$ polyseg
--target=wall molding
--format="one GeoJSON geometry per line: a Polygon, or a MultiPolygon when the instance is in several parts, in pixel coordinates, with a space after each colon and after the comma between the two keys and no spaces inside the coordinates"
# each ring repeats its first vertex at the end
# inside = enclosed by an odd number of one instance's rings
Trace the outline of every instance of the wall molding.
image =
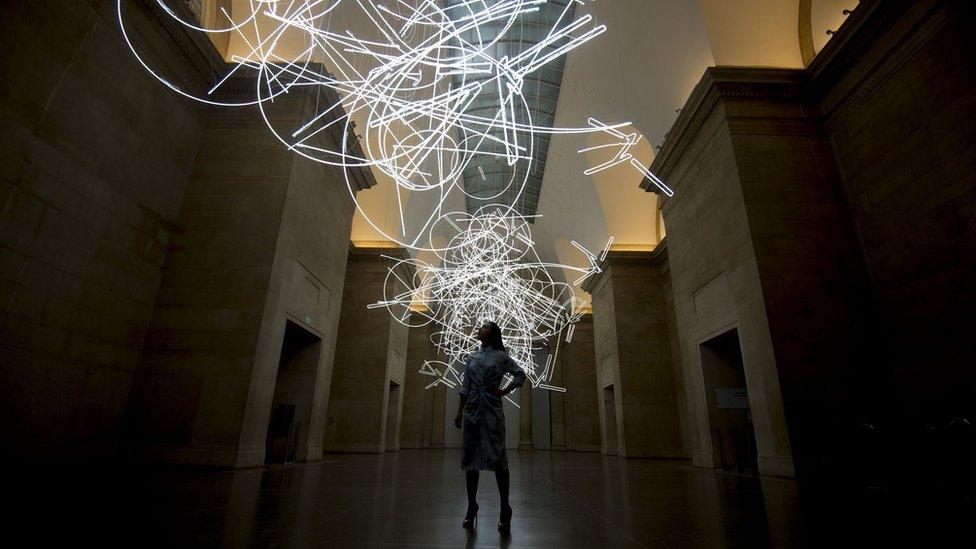
{"type": "Polygon", "coordinates": [[[593,275],[582,283],[581,288],[592,295],[602,279],[612,270],[612,266],[659,266],[667,264],[668,256],[666,238],[657,245],[653,251],[610,251],[605,259],[597,264],[602,271],[593,275]]]}

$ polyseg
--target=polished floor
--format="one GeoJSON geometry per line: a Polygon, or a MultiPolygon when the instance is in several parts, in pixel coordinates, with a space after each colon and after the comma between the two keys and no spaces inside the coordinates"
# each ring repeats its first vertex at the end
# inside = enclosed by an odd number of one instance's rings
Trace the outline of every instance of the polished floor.
{"type": "MultiPolygon", "coordinates": [[[[888,547],[897,541],[917,540],[915,547],[956,547],[958,538],[949,532],[953,525],[969,525],[960,509],[952,508],[927,513],[888,504],[883,496],[867,503],[840,497],[801,502],[794,481],[733,476],[692,468],[683,462],[620,459],[592,454],[557,452],[510,452],[512,475],[511,500],[516,513],[509,536],[497,532],[498,498],[492,473],[483,473],[479,498],[482,507],[477,529],[470,533],[459,528],[466,501],[457,450],[406,450],[384,455],[330,455],[322,462],[237,471],[110,469],[35,471],[25,468],[9,472],[14,484],[34,486],[30,493],[7,495],[16,505],[14,528],[28,529],[26,520],[38,520],[29,529],[33,547],[56,541],[73,545],[148,547],[476,547],[632,548],[888,547]]],[[[935,509],[934,502],[921,502],[920,508],[935,509]]]]}

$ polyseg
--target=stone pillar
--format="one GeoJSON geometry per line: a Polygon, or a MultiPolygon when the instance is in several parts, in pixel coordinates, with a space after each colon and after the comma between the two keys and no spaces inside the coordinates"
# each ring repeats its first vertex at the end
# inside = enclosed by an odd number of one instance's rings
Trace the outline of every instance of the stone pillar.
{"type": "Polygon", "coordinates": [[[837,442],[838,432],[829,434],[834,418],[842,415],[864,366],[855,336],[864,334],[862,300],[868,293],[839,176],[818,112],[804,88],[806,77],[802,71],[710,68],[688,102],[652,169],[676,189],[676,196],[663,201],[675,306],[690,421],[695,427],[692,443],[695,465],[716,467],[721,449],[715,441],[715,426],[711,424],[715,400],[702,362],[703,348],[720,335],[733,334],[738,341],[761,474],[793,476],[795,454],[805,452],[811,462],[837,442]]]}
{"type": "MultiPolygon", "coordinates": [[[[844,185],[870,279],[877,316],[872,334],[877,343],[856,373],[869,378],[856,395],[864,404],[860,416],[876,419],[884,408],[897,411],[892,419],[908,425],[945,421],[964,413],[973,421],[976,375],[970,342],[976,301],[976,225],[974,171],[976,110],[971,106],[976,90],[976,59],[972,48],[976,3],[964,0],[862,1],[847,25],[839,48],[827,48],[811,69],[824,92],[819,107],[844,185]]],[[[913,462],[903,468],[917,468],[913,462]]]]}
{"type": "MultiPolygon", "coordinates": [[[[420,371],[425,362],[439,360],[438,349],[430,339],[435,330],[433,325],[409,328],[406,368],[404,373],[403,412],[401,427],[401,448],[430,448],[435,442],[443,447],[444,414],[443,401],[447,393],[456,393],[456,389],[450,390],[440,384],[428,389],[428,385],[435,382],[437,378],[421,374],[420,371]]],[[[442,370],[443,366],[438,364],[437,368],[442,370]]]]}
{"type": "MultiPolygon", "coordinates": [[[[457,406],[457,398],[456,390],[449,390],[442,386],[431,389],[432,394],[431,399],[432,404],[430,432],[430,448],[445,448],[445,430],[446,426],[444,420],[447,406],[457,406]]],[[[452,424],[449,428],[455,428],[452,424]]]]}
{"type": "Polygon", "coordinates": [[[531,384],[527,381],[525,385],[518,390],[519,400],[519,450],[534,450],[532,434],[532,391],[531,384]]]}
{"type": "Polygon", "coordinates": [[[557,375],[561,375],[566,392],[553,397],[563,401],[565,442],[567,450],[597,452],[601,450],[600,413],[600,402],[596,377],[593,319],[592,314],[585,314],[576,325],[572,339],[568,344],[564,342],[560,353],[561,373],[557,371],[557,375]]]}
{"type": "MultiPolygon", "coordinates": [[[[181,211],[130,399],[129,436],[136,455],[153,460],[230,467],[263,465],[270,417],[276,389],[287,323],[292,323],[308,340],[317,340],[317,356],[301,367],[312,371],[293,423],[297,438],[289,443],[298,459],[318,459],[322,452],[322,436],[340,299],[343,291],[348,238],[354,206],[343,179],[332,168],[303,158],[287,150],[261,123],[257,109],[214,109],[209,113],[181,211]]],[[[267,116],[292,118],[310,110],[313,98],[297,92],[267,106],[267,116]]],[[[237,99],[249,93],[254,81],[244,81],[223,99],[237,99]]],[[[319,137],[321,146],[335,146],[336,136],[324,131],[319,137]]]]}
{"type": "MultiPolygon", "coordinates": [[[[552,391],[549,396],[550,420],[550,450],[567,450],[566,437],[566,401],[565,394],[557,391],[552,391]]],[[[565,376],[563,370],[563,357],[568,347],[563,340],[559,344],[560,349],[555,361],[553,374],[551,382],[554,386],[565,388],[565,376]]],[[[555,348],[556,344],[553,340],[550,345],[551,350],[555,348]]]]}
{"type": "MultiPolygon", "coordinates": [[[[674,370],[666,305],[664,264],[667,260],[667,247],[663,243],[653,252],[611,252],[602,266],[604,272],[587,280],[583,288],[592,294],[594,344],[597,360],[597,389],[601,394],[605,387],[612,385],[614,394],[617,440],[617,455],[624,457],[648,457],[679,458],[684,456],[681,441],[674,370]]],[[[601,426],[605,420],[605,409],[600,407],[601,426]]]]}
{"type": "MultiPolygon", "coordinates": [[[[346,275],[347,285],[343,297],[328,413],[325,447],[326,451],[343,452],[384,452],[387,447],[388,421],[400,422],[402,398],[395,413],[390,411],[391,382],[396,384],[401,390],[404,386],[404,372],[408,349],[408,328],[393,318],[386,308],[367,309],[368,305],[381,299],[390,261],[381,256],[406,257],[405,252],[400,248],[378,249],[360,249],[353,247],[350,251],[346,275]]],[[[405,279],[411,278],[413,274],[404,274],[405,279]]]]}
{"type": "MultiPolygon", "coordinates": [[[[33,2],[4,2],[0,19],[0,46],[6,54],[0,64],[2,129],[0,133],[0,219],[0,368],[4,395],[0,402],[0,434],[7,459],[48,460],[108,459],[118,457],[133,381],[158,290],[206,118],[206,106],[183,99],[153,78],[134,60],[119,32],[114,9],[105,4],[84,2],[39,5],[33,2]],[[45,24],[42,32],[23,32],[35,28],[41,8],[45,24]]],[[[201,66],[207,67],[207,48],[195,48],[191,36],[178,28],[165,28],[155,13],[163,10],[154,2],[130,10],[132,40],[152,50],[155,60],[169,68],[180,83],[203,86],[201,66]]]]}

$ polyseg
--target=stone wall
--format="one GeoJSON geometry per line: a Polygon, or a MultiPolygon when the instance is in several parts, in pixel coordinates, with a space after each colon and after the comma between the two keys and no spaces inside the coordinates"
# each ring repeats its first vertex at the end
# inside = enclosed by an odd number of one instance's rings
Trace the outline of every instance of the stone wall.
{"type": "MultiPolygon", "coordinates": [[[[4,429],[11,431],[17,457],[115,457],[123,446],[140,459],[227,466],[262,464],[286,318],[321,341],[308,396],[299,459],[315,459],[322,454],[322,436],[353,204],[336,170],[294,156],[269,134],[255,109],[206,108],[184,99],[153,78],[135,60],[121,37],[114,2],[48,2],[5,3],[2,8],[4,97],[1,104],[4,208],[0,223],[3,296],[0,305],[0,354],[5,367],[4,429]]],[[[166,66],[170,80],[185,90],[203,87],[225,66],[206,36],[185,35],[151,0],[124,3],[129,37],[152,66],[166,66]]],[[[311,107],[314,98],[294,92],[270,108],[270,117],[288,122],[311,107]]],[[[222,95],[253,93],[253,80],[228,84],[222,95]]],[[[355,172],[352,179],[359,188],[372,184],[368,173],[355,172]]],[[[333,131],[319,139],[337,141],[333,131]]]]}
{"type": "MultiPolygon", "coordinates": [[[[684,455],[681,442],[673,359],[671,350],[662,263],[666,260],[665,248],[660,247],[654,253],[634,252],[611,252],[603,265],[603,273],[586,281],[584,289],[592,292],[595,355],[599,363],[596,388],[601,401],[603,389],[610,384],[614,386],[618,442],[618,455],[629,457],[680,457],[684,455]]],[[[601,406],[601,426],[605,423],[604,410],[601,406]]]]}
{"type": "MultiPolygon", "coordinates": [[[[950,417],[976,414],[976,378],[971,351],[961,344],[971,338],[972,311],[976,306],[976,155],[976,65],[971,36],[975,10],[972,2],[927,0],[914,2],[894,2],[888,12],[865,13],[853,22],[835,46],[809,68],[821,94],[820,108],[858,231],[858,242],[869,272],[878,325],[872,331],[879,335],[874,361],[889,370],[894,413],[912,421],[944,423],[950,417]],[[865,43],[860,36],[875,34],[880,38],[865,43]]],[[[874,396],[866,417],[879,417],[884,399],[874,396]]]]}
{"type": "Polygon", "coordinates": [[[238,446],[276,247],[294,157],[263,128],[256,108],[213,110],[209,115],[178,223],[133,390],[128,432],[132,444],[147,458],[169,461],[235,465],[238,461],[238,446]]]}
{"type": "Polygon", "coordinates": [[[443,447],[444,417],[444,408],[446,396],[455,392],[441,385],[426,389],[427,385],[436,379],[419,373],[425,361],[442,359],[430,338],[435,328],[429,324],[422,327],[410,328],[408,333],[407,356],[404,372],[403,397],[403,407],[400,432],[400,448],[422,448],[443,447]]]}
{"type": "Polygon", "coordinates": [[[965,50],[960,29],[962,2],[864,2],[807,71],[722,68],[709,70],[688,101],[652,169],[678,190],[664,205],[678,338],[680,342],[695,464],[713,467],[717,456],[711,438],[698,345],[734,329],[741,348],[761,473],[789,476],[795,468],[809,476],[849,461],[854,426],[885,408],[904,412],[963,410],[971,403],[972,379],[954,337],[961,336],[961,307],[972,301],[972,223],[971,146],[964,138],[974,102],[972,60],[957,53],[965,50]],[[930,231],[913,230],[912,220],[927,220],[930,231]],[[941,370],[921,366],[935,357],[941,370]]]}
{"type": "Polygon", "coordinates": [[[587,314],[577,323],[570,343],[562,342],[557,366],[552,384],[566,388],[566,393],[554,392],[550,394],[550,401],[552,424],[552,448],[573,451],[598,452],[601,447],[599,415],[600,400],[597,390],[595,355],[592,315],[587,314]]]}
{"type": "Polygon", "coordinates": [[[347,282],[342,301],[326,430],[325,450],[339,452],[382,452],[386,450],[386,441],[389,389],[391,380],[403,388],[404,372],[408,349],[408,327],[394,320],[386,308],[367,309],[368,305],[381,299],[390,261],[380,256],[402,257],[402,249],[354,249],[350,251],[346,274],[347,282]]]}
{"type": "MultiPolygon", "coordinates": [[[[662,280],[662,289],[664,296],[664,308],[668,333],[668,339],[670,347],[675,388],[679,427],[681,439],[681,454],[683,458],[690,459],[693,454],[693,427],[689,410],[680,350],[681,345],[677,329],[677,321],[675,309],[674,294],[669,261],[665,260],[660,265],[662,280]]],[[[667,243],[664,239],[659,245],[666,249],[667,243]]]]}
{"type": "Polygon", "coordinates": [[[242,448],[264,446],[269,400],[274,389],[284,324],[290,319],[321,340],[321,351],[313,387],[309,389],[314,397],[310,417],[302,418],[308,438],[296,454],[299,460],[316,460],[323,454],[323,441],[333,362],[338,329],[341,298],[344,292],[349,238],[355,206],[341,174],[333,168],[296,156],[285,200],[256,354],[255,374],[252,378],[240,444],[242,448]]]}
{"type": "MultiPolygon", "coordinates": [[[[738,329],[755,424],[759,457],[774,457],[787,465],[781,473],[791,474],[792,466],[773,351],[755,256],[731,136],[724,121],[724,105],[716,100],[713,110],[694,121],[687,138],[680,131],[673,131],[674,139],[665,145],[655,162],[656,172],[677,190],[676,196],[664,202],[664,214],[668,232],[669,263],[687,404],[693,427],[692,454],[694,464],[705,467],[714,467],[716,457],[713,451],[698,350],[699,343],[732,327],[738,329]],[[679,135],[682,139],[679,163],[674,152],[679,135]]],[[[691,100],[703,101],[703,87],[699,86],[678,122],[690,124],[691,100]]]]}
{"type": "MultiPolygon", "coordinates": [[[[322,432],[331,371],[331,360],[345,275],[346,250],[354,207],[338,171],[291,153],[266,129],[256,108],[214,108],[208,117],[176,231],[136,379],[130,406],[129,432],[136,454],[147,460],[242,467],[263,464],[267,429],[287,319],[291,320],[322,341],[309,416],[296,418],[304,430],[303,443],[297,454],[300,459],[317,459],[322,453],[322,432]]],[[[265,108],[268,118],[291,119],[310,107],[316,98],[303,93],[291,93],[265,108]]],[[[244,81],[235,88],[247,94],[254,82],[244,81]]]]}
{"type": "MultiPolygon", "coordinates": [[[[601,452],[607,454],[610,448],[621,448],[622,429],[608,424],[607,402],[604,396],[606,388],[617,383],[619,370],[616,345],[617,338],[612,283],[611,277],[602,276],[586,289],[591,295],[595,366],[595,372],[601,442],[601,452]],[[616,440],[611,439],[615,432],[616,440]]],[[[620,413],[619,406],[614,404],[615,416],[614,423],[619,424],[620,413]]]]}
{"type": "MultiPolygon", "coordinates": [[[[120,36],[113,2],[52,1],[3,3],[0,7],[0,199],[0,353],[3,391],[3,437],[16,458],[109,457],[119,449],[126,403],[183,198],[206,118],[202,108],[178,97],[145,72],[132,57],[120,36]]],[[[139,31],[132,39],[156,44],[152,54],[186,80],[198,80],[209,60],[195,49],[179,47],[191,42],[186,35],[173,35],[139,8],[131,13],[139,31]]]]}

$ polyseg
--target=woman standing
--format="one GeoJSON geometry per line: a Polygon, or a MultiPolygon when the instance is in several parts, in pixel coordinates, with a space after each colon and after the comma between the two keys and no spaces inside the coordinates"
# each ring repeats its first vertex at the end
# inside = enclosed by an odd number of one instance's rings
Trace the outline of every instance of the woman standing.
{"type": "Polygon", "coordinates": [[[495,474],[501,502],[501,511],[498,529],[505,532],[509,529],[513,512],[508,500],[509,490],[509,473],[505,445],[505,424],[502,401],[503,397],[524,384],[526,377],[525,373],[508,354],[503,344],[500,328],[493,322],[486,322],[478,329],[477,338],[482,344],[480,350],[470,355],[466,363],[455,424],[457,428],[462,428],[462,454],[461,465],[466,474],[468,508],[462,527],[472,528],[478,509],[476,499],[480,470],[493,470],[495,474]],[[503,389],[500,386],[506,373],[513,377],[513,382],[503,389]]]}

